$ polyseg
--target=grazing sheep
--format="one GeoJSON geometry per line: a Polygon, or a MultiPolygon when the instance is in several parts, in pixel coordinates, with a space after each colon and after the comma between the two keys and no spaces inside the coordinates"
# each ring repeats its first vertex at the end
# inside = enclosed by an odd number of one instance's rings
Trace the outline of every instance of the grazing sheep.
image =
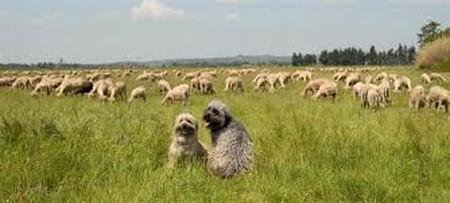
{"type": "Polygon", "coordinates": [[[140,86],[136,87],[136,88],[132,90],[131,94],[128,100],[128,102],[131,102],[137,99],[141,99],[145,101],[146,101],[146,97],[145,92],[146,91],[145,87],[141,86],[140,86]]]}
{"type": "Polygon", "coordinates": [[[375,81],[374,80],[373,76],[369,75],[367,75],[364,80],[366,84],[367,83],[371,83],[375,81]]]}
{"type": "Polygon", "coordinates": [[[93,88],[91,90],[88,95],[89,97],[93,97],[97,95],[100,100],[106,100],[111,97],[111,93],[114,86],[114,84],[112,80],[110,79],[100,79],[93,84],[93,88]]]}
{"type": "Polygon", "coordinates": [[[22,77],[18,77],[12,84],[12,88],[17,89],[17,88],[21,89],[25,89],[31,87],[32,87],[31,83],[28,76],[20,76],[22,77]]]}
{"type": "Polygon", "coordinates": [[[151,72],[145,72],[145,71],[135,79],[137,80],[135,81],[145,81],[149,80],[153,82],[156,79],[153,73],[151,72]]]}
{"type": "Polygon", "coordinates": [[[159,73],[154,73],[152,74],[153,80],[151,81],[158,80],[162,80],[167,78],[168,73],[167,71],[163,71],[159,73]]]}
{"type": "Polygon", "coordinates": [[[188,80],[198,77],[200,74],[200,72],[192,72],[190,73],[186,73],[182,80],[188,80]]]}
{"type": "Polygon", "coordinates": [[[333,78],[334,80],[339,82],[340,81],[345,81],[347,77],[350,74],[346,71],[341,71],[343,72],[338,72],[333,75],[333,78]]]}
{"type": "Polygon", "coordinates": [[[269,74],[266,78],[269,85],[270,86],[269,90],[272,94],[275,91],[277,84],[281,83],[280,82],[278,78],[280,76],[277,74],[269,74]]]}
{"type": "Polygon", "coordinates": [[[127,97],[127,87],[125,83],[123,82],[116,82],[112,88],[111,87],[111,92],[109,100],[111,101],[122,100],[120,101],[125,101],[127,97]]]}
{"type": "Polygon", "coordinates": [[[157,83],[157,88],[160,93],[160,94],[164,94],[168,92],[169,90],[170,92],[171,87],[169,83],[170,82],[168,82],[165,80],[159,80],[157,83]]]}
{"type": "Polygon", "coordinates": [[[287,83],[291,80],[291,74],[287,72],[280,72],[282,73],[278,73],[277,76],[278,83],[280,84],[281,88],[285,88],[287,83]]]}
{"type": "Polygon", "coordinates": [[[307,96],[308,92],[312,92],[313,96],[317,92],[322,84],[327,83],[328,83],[332,82],[327,79],[314,79],[316,80],[309,81],[305,87],[302,92],[302,96],[307,96]]]}
{"type": "Polygon", "coordinates": [[[261,74],[257,76],[256,75],[255,80],[254,78],[256,84],[255,85],[254,90],[266,90],[267,83],[268,85],[269,83],[269,82],[267,78],[268,74],[261,75],[261,74]]]}
{"type": "Polygon", "coordinates": [[[77,95],[80,94],[88,93],[92,90],[93,86],[93,83],[86,79],[86,78],[79,77],[75,78],[65,78],[57,89],[57,96],[61,96],[69,94],[77,95]]]}
{"type": "Polygon", "coordinates": [[[226,92],[226,91],[230,90],[234,92],[239,89],[242,92],[244,92],[243,82],[242,81],[239,77],[231,76],[232,77],[228,77],[225,82],[225,87],[224,91],[226,92]]]}
{"type": "Polygon", "coordinates": [[[212,146],[208,156],[207,165],[208,169],[215,175],[224,178],[230,178],[243,173],[251,169],[253,158],[253,142],[249,135],[249,134],[244,125],[235,120],[228,107],[223,102],[215,100],[208,104],[208,106],[204,112],[203,117],[206,127],[210,129],[212,146]]]}
{"type": "Polygon", "coordinates": [[[354,98],[360,98],[360,97],[362,94],[363,89],[365,88],[365,84],[363,82],[359,82],[355,84],[352,88],[352,93],[354,98]]]}
{"type": "Polygon", "coordinates": [[[446,81],[446,80],[441,74],[437,73],[430,73],[429,76],[431,81],[436,81],[434,80],[439,81],[446,81]]]}
{"type": "MultiPolygon", "coordinates": [[[[358,94],[360,98],[361,105],[363,108],[367,108],[370,107],[369,99],[368,97],[368,93],[370,89],[374,89],[378,90],[379,88],[379,87],[373,84],[364,84],[361,88],[359,93],[358,94]]],[[[373,96],[376,96],[373,94],[372,92],[373,96]]]]}
{"type": "Polygon", "coordinates": [[[300,71],[295,71],[292,75],[292,79],[297,80],[304,81],[302,82],[307,82],[311,80],[312,78],[312,73],[309,71],[302,71],[298,70],[300,71]]]}
{"type": "Polygon", "coordinates": [[[211,80],[207,79],[201,79],[199,82],[200,92],[204,94],[214,94],[215,92],[213,85],[213,82],[211,80]]]}
{"type": "Polygon", "coordinates": [[[374,80],[376,81],[380,81],[384,79],[388,79],[389,77],[387,73],[386,72],[382,72],[380,73],[376,76],[374,80]]]}
{"type": "Polygon", "coordinates": [[[428,106],[433,107],[433,106],[438,110],[442,108],[444,108],[445,112],[448,112],[448,104],[450,101],[450,92],[447,90],[439,86],[434,86],[430,89],[429,93],[426,98],[428,105],[428,106]]]}
{"type": "Polygon", "coordinates": [[[13,82],[14,83],[16,79],[16,77],[3,77],[1,78],[0,79],[0,87],[3,86],[12,86],[13,82]]]}
{"type": "Polygon", "coordinates": [[[240,71],[234,70],[228,70],[228,76],[231,77],[239,77],[242,75],[238,72],[240,71]]]}
{"type": "Polygon", "coordinates": [[[427,84],[431,83],[431,79],[429,75],[427,73],[423,73],[421,76],[421,81],[425,83],[426,84],[427,84]]]}
{"type": "Polygon", "coordinates": [[[161,103],[164,104],[166,104],[168,100],[169,101],[172,103],[175,101],[181,101],[183,105],[185,105],[190,95],[190,86],[186,84],[182,84],[180,85],[179,85],[170,90],[163,99],[161,103]]]}
{"type": "Polygon", "coordinates": [[[383,107],[381,95],[380,90],[379,92],[378,88],[369,88],[368,92],[367,93],[367,101],[369,108],[374,109],[381,107],[383,107]]]}
{"type": "Polygon", "coordinates": [[[42,77],[40,76],[36,76],[34,77],[30,77],[29,80],[31,87],[36,87],[36,86],[40,81],[41,83],[42,77]]]}
{"type": "Polygon", "coordinates": [[[423,86],[419,85],[415,87],[414,87],[410,93],[409,102],[409,107],[417,110],[417,112],[420,108],[424,108],[426,104],[426,96],[425,89],[423,86]]]}
{"type": "Polygon", "coordinates": [[[196,119],[192,115],[187,113],[184,113],[177,116],[174,123],[172,141],[171,145],[169,149],[168,158],[168,166],[173,167],[177,164],[184,161],[206,161],[208,154],[206,150],[203,145],[199,142],[198,137],[198,124],[196,119]]]}
{"type": "Polygon", "coordinates": [[[191,79],[190,83],[190,87],[192,90],[196,90],[200,91],[200,82],[201,78],[199,77],[195,77],[191,79]]]}
{"type": "Polygon", "coordinates": [[[346,88],[349,89],[355,84],[356,84],[356,83],[361,81],[361,77],[359,73],[353,73],[349,74],[345,80],[346,84],[346,88]]]}
{"type": "Polygon", "coordinates": [[[96,72],[90,75],[87,75],[87,78],[90,82],[94,82],[102,79],[106,79],[110,77],[111,75],[110,73],[106,73],[96,72]]]}
{"type": "Polygon", "coordinates": [[[263,80],[265,80],[269,74],[270,73],[261,73],[256,76],[255,77],[252,81],[252,83],[258,83],[258,81],[263,80]]]}
{"type": "Polygon", "coordinates": [[[32,96],[37,96],[39,93],[44,91],[47,95],[48,95],[59,86],[63,81],[63,79],[61,78],[52,78],[44,77],[35,87],[33,91],[31,93],[32,96]]]}
{"type": "Polygon", "coordinates": [[[407,91],[411,91],[412,88],[411,81],[408,77],[404,76],[397,76],[394,82],[394,91],[399,92],[403,89],[407,89],[407,91]]]}
{"type": "Polygon", "coordinates": [[[334,100],[336,96],[338,91],[337,84],[338,83],[332,82],[331,81],[329,82],[323,83],[319,88],[317,92],[313,97],[314,99],[325,98],[331,97],[334,100]]]}
{"type": "Polygon", "coordinates": [[[381,99],[383,104],[386,105],[391,104],[390,94],[391,88],[391,87],[390,83],[388,79],[383,79],[379,85],[378,84],[378,89],[381,95],[381,99]]]}

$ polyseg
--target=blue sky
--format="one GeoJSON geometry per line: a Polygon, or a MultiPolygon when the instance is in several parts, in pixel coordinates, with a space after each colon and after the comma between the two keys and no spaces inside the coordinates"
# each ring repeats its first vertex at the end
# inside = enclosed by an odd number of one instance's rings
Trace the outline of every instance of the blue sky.
{"type": "Polygon", "coordinates": [[[126,60],[155,60],[160,59],[232,56],[240,54],[258,54],[291,55],[293,51],[301,50],[305,52],[317,53],[321,50],[349,46],[357,46],[366,49],[372,44],[384,49],[397,46],[398,42],[410,45],[415,44],[417,31],[429,19],[437,20],[446,26],[450,25],[450,0],[388,0],[384,1],[354,0],[186,0],[7,0],[0,0],[0,62],[23,62],[56,61],[60,57],[69,62],[93,63],[110,62],[126,60]]]}

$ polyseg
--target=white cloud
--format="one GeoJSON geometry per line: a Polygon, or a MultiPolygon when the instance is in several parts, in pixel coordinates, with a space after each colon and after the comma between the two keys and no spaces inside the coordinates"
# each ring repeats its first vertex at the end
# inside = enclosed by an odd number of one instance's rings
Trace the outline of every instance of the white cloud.
{"type": "Polygon", "coordinates": [[[41,17],[36,17],[31,19],[32,24],[37,25],[41,25],[45,23],[45,19],[41,17]]]}
{"type": "Polygon", "coordinates": [[[405,2],[410,2],[416,4],[433,5],[446,5],[450,4],[450,0],[402,0],[405,2]]]}
{"type": "Polygon", "coordinates": [[[216,0],[217,2],[225,4],[241,4],[248,3],[252,0],[216,0]]]}
{"type": "Polygon", "coordinates": [[[169,19],[182,18],[186,16],[186,13],[182,10],[178,8],[174,8],[167,5],[166,5],[159,0],[142,0],[141,4],[138,6],[133,7],[131,10],[131,16],[135,19],[140,19],[149,18],[157,20],[165,19],[169,19]]]}
{"type": "Polygon", "coordinates": [[[230,21],[239,21],[241,19],[239,14],[233,13],[229,13],[225,15],[225,19],[226,19],[230,21]]]}

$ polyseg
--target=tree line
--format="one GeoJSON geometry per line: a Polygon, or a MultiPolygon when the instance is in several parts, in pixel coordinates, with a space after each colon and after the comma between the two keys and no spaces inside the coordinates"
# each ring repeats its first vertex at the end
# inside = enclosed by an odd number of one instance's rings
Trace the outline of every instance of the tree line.
{"type": "Polygon", "coordinates": [[[386,51],[377,51],[376,47],[372,45],[367,53],[360,48],[352,47],[341,49],[335,49],[330,51],[326,50],[322,51],[319,56],[312,54],[307,54],[303,55],[300,51],[299,53],[294,52],[292,56],[292,66],[313,65],[319,64],[326,65],[406,65],[414,63],[416,52],[416,48],[413,46],[409,47],[400,43],[396,49],[392,48],[386,51]]]}

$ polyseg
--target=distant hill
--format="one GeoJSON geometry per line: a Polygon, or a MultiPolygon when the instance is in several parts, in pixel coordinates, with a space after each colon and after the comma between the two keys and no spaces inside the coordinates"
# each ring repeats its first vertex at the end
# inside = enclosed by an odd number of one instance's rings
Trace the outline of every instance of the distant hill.
{"type": "Polygon", "coordinates": [[[291,57],[285,56],[259,55],[237,55],[239,56],[227,57],[209,58],[187,59],[176,59],[162,60],[139,62],[127,61],[114,63],[109,65],[134,65],[155,67],[168,66],[229,66],[234,65],[257,64],[272,64],[287,65],[291,64],[291,57]]]}

